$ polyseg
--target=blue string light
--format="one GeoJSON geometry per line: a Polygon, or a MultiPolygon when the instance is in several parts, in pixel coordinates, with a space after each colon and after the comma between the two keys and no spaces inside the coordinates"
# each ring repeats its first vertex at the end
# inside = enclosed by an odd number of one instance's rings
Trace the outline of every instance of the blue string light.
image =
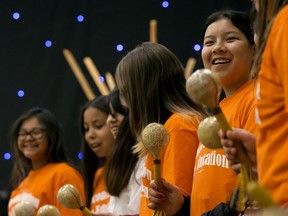
{"type": "Polygon", "coordinates": [[[14,12],[12,16],[14,20],[16,20],[20,19],[20,14],[18,12],[14,12]]]}
{"type": "Polygon", "coordinates": [[[77,18],[78,23],[79,22],[83,22],[84,20],[84,16],[82,15],[78,15],[77,18]]]}
{"type": "Polygon", "coordinates": [[[120,52],[123,51],[124,48],[122,44],[118,44],[116,47],[116,50],[120,52]]]}
{"type": "Polygon", "coordinates": [[[45,42],[45,46],[48,48],[52,46],[52,41],[48,40],[46,41],[45,42]]]}
{"type": "Polygon", "coordinates": [[[17,93],[18,97],[24,97],[25,94],[23,90],[19,90],[17,93]]]}
{"type": "Polygon", "coordinates": [[[168,8],[169,6],[169,2],[167,1],[163,1],[162,4],[163,9],[164,8],[168,8]]]}
{"type": "Polygon", "coordinates": [[[78,159],[81,160],[83,159],[83,154],[84,153],[80,152],[78,154],[78,159]]]}
{"type": "Polygon", "coordinates": [[[4,155],[4,159],[6,160],[10,160],[11,158],[11,154],[8,152],[7,151],[4,155]]]}
{"type": "Polygon", "coordinates": [[[105,80],[106,79],[102,76],[99,77],[100,82],[104,82],[105,80]]]}
{"type": "Polygon", "coordinates": [[[201,46],[199,44],[195,44],[194,46],[194,50],[198,52],[199,51],[201,50],[201,46]]]}

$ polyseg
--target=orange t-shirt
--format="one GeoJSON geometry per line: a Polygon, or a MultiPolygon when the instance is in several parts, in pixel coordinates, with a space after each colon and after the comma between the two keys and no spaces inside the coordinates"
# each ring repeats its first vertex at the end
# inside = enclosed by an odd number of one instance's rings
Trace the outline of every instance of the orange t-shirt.
{"type": "MultiPolygon", "coordinates": [[[[212,209],[222,202],[226,203],[229,199],[236,186],[237,181],[237,177],[226,157],[222,148],[212,149],[206,148],[201,142],[197,151],[194,172],[193,188],[191,196],[191,215],[198,216],[212,209]]],[[[255,117],[255,103],[253,91],[254,86],[254,82],[253,80],[246,83],[233,94],[220,102],[220,106],[227,120],[233,128],[243,128],[255,134],[256,130],[255,117]]]]}
{"type": "Polygon", "coordinates": [[[75,209],[69,209],[65,207],[59,202],[57,198],[57,194],[59,189],[66,184],[71,184],[75,186],[79,191],[84,204],[85,204],[84,185],[82,177],[77,170],[65,163],[50,163],[38,170],[31,170],[28,175],[11,194],[8,206],[8,212],[9,216],[14,216],[15,214],[13,210],[14,207],[19,201],[26,200],[30,202],[34,205],[35,209],[35,215],[39,208],[44,205],[48,204],[53,205],[60,211],[61,215],[75,215],[82,216],[82,211],[75,209]]]}
{"type": "Polygon", "coordinates": [[[93,196],[91,200],[91,212],[94,213],[106,213],[108,212],[107,208],[108,202],[109,204],[110,197],[109,193],[107,191],[104,178],[104,167],[98,168],[95,174],[93,186],[93,196]]]}
{"type": "MultiPolygon", "coordinates": [[[[199,141],[198,140],[197,133],[198,121],[194,117],[190,116],[185,117],[181,115],[177,114],[173,114],[166,122],[164,125],[168,131],[170,138],[169,143],[167,147],[163,153],[161,159],[161,167],[162,177],[167,181],[179,187],[183,195],[190,195],[191,193],[193,178],[194,161],[199,141]]],[[[143,174],[142,191],[140,205],[140,216],[148,216],[152,215],[154,211],[148,208],[147,206],[149,202],[148,197],[148,191],[150,187],[150,182],[153,178],[153,159],[151,155],[148,155],[145,166],[143,174]]]]}
{"type": "Polygon", "coordinates": [[[279,13],[276,17],[269,35],[265,49],[263,54],[261,68],[257,84],[256,96],[257,102],[256,117],[257,125],[258,123],[259,135],[257,141],[257,157],[259,180],[260,184],[268,190],[279,205],[288,205],[288,170],[288,158],[287,154],[288,150],[288,5],[286,5],[279,13]]]}

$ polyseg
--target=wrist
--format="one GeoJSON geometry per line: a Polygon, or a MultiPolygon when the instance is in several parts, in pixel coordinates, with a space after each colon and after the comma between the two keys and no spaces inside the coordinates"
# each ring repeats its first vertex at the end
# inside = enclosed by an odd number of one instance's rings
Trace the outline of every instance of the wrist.
{"type": "Polygon", "coordinates": [[[175,215],[176,216],[190,216],[190,196],[182,196],[182,202],[179,202],[179,209],[175,215]]]}

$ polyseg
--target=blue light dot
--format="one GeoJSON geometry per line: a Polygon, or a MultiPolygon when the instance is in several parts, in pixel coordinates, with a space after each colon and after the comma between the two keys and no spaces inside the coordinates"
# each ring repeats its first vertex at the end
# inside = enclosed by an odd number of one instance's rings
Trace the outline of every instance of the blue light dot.
{"type": "Polygon", "coordinates": [[[13,15],[13,19],[18,20],[20,18],[20,14],[18,12],[14,12],[16,13],[13,13],[12,17],[13,15]]]}
{"type": "Polygon", "coordinates": [[[168,8],[169,6],[169,2],[167,1],[163,1],[162,4],[163,9],[164,8],[168,8]]]}
{"type": "Polygon", "coordinates": [[[106,79],[102,76],[99,77],[100,82],[104,82],[105,80],[106,79]]]}
{"type": "Polygon", "coordinates": [[[78,157],[81,161],[83,158],[83,153],[81,152],[78,153],[78,157]]]}
{"type": "Polygon", "coordinates": [[[25,94],[23,90],[19,90],[17,93],[18,97],[23,97],[25,94]]]}
{"type": "Polygon", "coordinates": [[[200,51],[201,50],[201,46],[199,44],[195,44],[194,47],[195,52],[196,51],[200,51]]]}
{"type": "Polygon", "coordinates": [[[124,48],[122,44],[118,44],[116,47],[117,51],[121,52],[122,50],[123,52],[123,48],[124,48]]]}
{"type": "Polygon", "coordinates": [[[4,159],[7,160],[11,159],[11,154],[8,152],[4,154],[4,159]]]}
{"type": "Polygon", "coordinates": [[[79,22],[83,22],[84,20],[84,16],[82,15],[78,15],[77,18],[78,23],[79,22]]]}
{"type": "Polygon", "coordinates": [[[52,41],[48,40],[46,41],[45,42],[45,46],[48,48],[52,46],[52,41]]]}

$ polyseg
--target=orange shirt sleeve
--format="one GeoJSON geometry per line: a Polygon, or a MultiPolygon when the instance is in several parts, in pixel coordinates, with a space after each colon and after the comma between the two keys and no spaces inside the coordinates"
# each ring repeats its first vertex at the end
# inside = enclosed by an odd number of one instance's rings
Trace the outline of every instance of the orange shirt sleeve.
{"type": "Polygon", "coordinates": [[[257,100],[257,120],[259,132],[257,139],[257,158],[259,181],[261,185],[265,187],[279,205],[288,205],[288,180],[288,174],[287,169],[288,163],[287,159],[288,145],[288,112],[288,94],[287,90],[288,86],[288,30],[287,26],[288,20],[288,5],[286,5],[278,14],[275,19],[270,32],[262,58],[261,68],[257,83],[257,92],[256,96],[257,100]]]}

